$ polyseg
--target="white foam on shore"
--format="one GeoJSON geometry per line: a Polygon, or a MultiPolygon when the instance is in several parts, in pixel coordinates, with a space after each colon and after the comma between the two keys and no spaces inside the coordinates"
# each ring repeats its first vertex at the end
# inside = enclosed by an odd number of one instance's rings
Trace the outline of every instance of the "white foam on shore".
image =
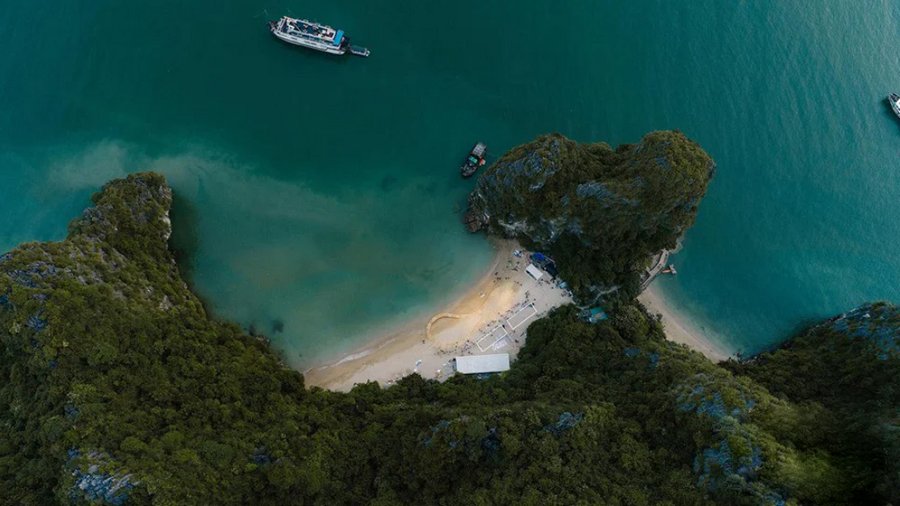
{"type": "Polygon", "coordinates": [[[371,354],[375,349],[368,349],[355,353],[349,354],[334,364],[337,365],[361,358],[363,358],[371,354]]]}

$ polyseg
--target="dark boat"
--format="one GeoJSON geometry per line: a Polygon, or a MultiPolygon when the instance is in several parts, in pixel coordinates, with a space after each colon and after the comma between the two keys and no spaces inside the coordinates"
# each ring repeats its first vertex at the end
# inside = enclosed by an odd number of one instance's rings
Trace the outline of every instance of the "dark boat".
{"type": "Polygon", "coordinates": [[[462,177],[467,178],[472,176],[479,168],[485,164],[486,146],[484,143],[478,142],[473,147],[460,169],[462,177]]]}
{"type": "Polygon", "coordinates": [[[891,93],[888,97],[888,101],[895,115],[900,119],[900,95],[895,93],[891,93]]]}

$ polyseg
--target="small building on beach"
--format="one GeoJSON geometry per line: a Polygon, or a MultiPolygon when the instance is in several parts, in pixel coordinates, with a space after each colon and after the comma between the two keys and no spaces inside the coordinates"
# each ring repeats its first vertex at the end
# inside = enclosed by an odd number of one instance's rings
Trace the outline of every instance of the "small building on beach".
{"type": "Polygon", "coordinates": [[[470,356],[459,356],[454,359],[456,373],[457,372],[464,374],[477,374],[492,373],[506,371],[510,369],[509,353],[501,354],[474,355],[470,356]]]}
{"type": "Polygon", "coordinates": [[[543,276],[543,272],[539,269],[533,264],[529,264],[526,268],[526,273],[536,280],[538,280],[543,276]]]}

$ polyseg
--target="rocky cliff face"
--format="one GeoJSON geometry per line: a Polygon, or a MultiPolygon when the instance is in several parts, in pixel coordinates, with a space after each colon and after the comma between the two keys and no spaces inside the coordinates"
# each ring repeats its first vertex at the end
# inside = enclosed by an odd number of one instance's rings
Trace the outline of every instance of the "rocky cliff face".
{"type": "MultiPolygon", "coordinates": [[[[166,242],[172,232],[168,214],[173,194],[162,176],[146,172],[108,183],[81,216],[70,223],[67,239],[57,243],[28,243],[0,257],[0,399],[0,422],[5,432],[0,438],[0,474],[32,474],[41,484],[23,485],[37,496],[40,504],[62,503],[123,504],[142,479],[128,471],[127,465],[103,450],[117,438],[111,435],[133,423],[121,418],[112,422],[111,413],[132,403],[150,391],[161,398],[170,396],[160,366],[171,352],[168,338],[182,325],[206,321],[205,310],[181,278],[166,242]],[[139,379],[138,370],[162,381],[154,385],[139,379]],[[157,359],[133,361],[139,355],[157,359]]],[[[149,421],[134,405],[124,411],[149,421]]],[[[23,497],[13,489],[4,489],[12,497],[23,497]]]]}
{"type": "Polygon", "coordinates": [[[491,233],[518,239],[555,256],[564,278],[577,289],[629,282],[652,254],[664,248],[673,248],[677,240],[694,221],[698,206],[714,173],[715,166],[711,158],[696,144],[675,130],[649,133],[639,143],[612,148],[605,143],[579,144],[558,134],[543,136],[509,151],[481,175],[469,199],[469,208],[465,220],[471,231],[484,229],[491,233]]]}

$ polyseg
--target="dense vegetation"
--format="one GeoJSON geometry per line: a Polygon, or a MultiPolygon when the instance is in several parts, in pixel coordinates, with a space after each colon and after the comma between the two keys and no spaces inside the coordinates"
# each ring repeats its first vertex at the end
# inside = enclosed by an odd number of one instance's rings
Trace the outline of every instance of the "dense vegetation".
{"type": "Polygon", "coordinates": [[[716,365],[696,353],[664,340],[659,323],[629,301],[611,310],[611,320],[595,326],[580,322],[573,307],[562,308],[531,325],[527,344],[510,373],[488,379],[458,376],[442,384],[412,375],[387,390],[367,383],[346,394],[305,388],[301,374],[284,367],[266,344],[230,324],[212,321],[182,280],[166,244],[171,193],[160,175],[141,174],[107,184],[62,243],[29,243],[0,258],[0,503],[22,505],[73,504],[263,504],[794,504],[883,503],[900,501],[897,483],[900,310],[888,305],[870,306],[815,327],[782,349],[747,362],[716,365]]]}
{"type": "Polygon", "coordinates": [[[860,504],[879,504],[900,502],[900,379],[897,359],[900,354],[900,310],[891,305],[880,303],[861,307],[813,327],[785,344],[780,349],[762,354],[742,363],[732,362],[725,364],[728,369],[752,379],[775,395],[802,405],[820,405],[825,408],[817,419],[817,437],[804,444],[843,461],[843,470],[838,478],[849,502],[860,504]]]}
{"type": "Polygon", "coordinates": [[[557,134],[544,136],[511,150],[485,171],[471,197],[467,220],[473,229],[485,227],[492,233],[515,237],[533,248],[549,252],[557,261],[563,276],[576,291],[584,296],[619,284],[626,298],[637,294],[639,273],[653,255],[661,250],[674,248],[678,239],[693,222],[701,199],[714,172],[715,164],[698,145],[675,130],[649,133],[638,144],[622,145],[615,149],[604,143],[580,144],[557,134]]]}

